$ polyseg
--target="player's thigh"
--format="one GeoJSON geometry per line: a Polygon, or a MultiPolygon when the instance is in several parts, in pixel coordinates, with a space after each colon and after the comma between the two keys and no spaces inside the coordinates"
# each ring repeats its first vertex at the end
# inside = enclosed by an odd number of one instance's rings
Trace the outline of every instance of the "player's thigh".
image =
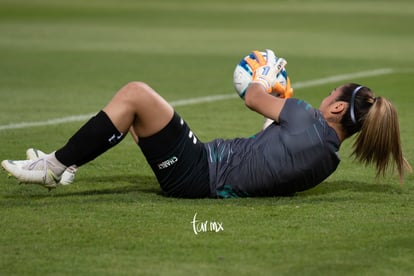
{"type": "Polygon", "coordinates": [[[153,135],[165,127],[172,118],[174,111],[170,104],[155,91],[150,87],[144,83],[140,82],[131,82],[121,88],[111,101],[104,109],[113,122],[121,132],[126,132],[132,127],[135,134],[139,137],[145,137],[153,135]]]}

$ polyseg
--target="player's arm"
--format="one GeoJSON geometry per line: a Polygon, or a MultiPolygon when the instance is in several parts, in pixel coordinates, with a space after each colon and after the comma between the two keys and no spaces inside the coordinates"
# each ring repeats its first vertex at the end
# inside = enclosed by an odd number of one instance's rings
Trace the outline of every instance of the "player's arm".
{"type": "Polygon", "coordinates": [[[267,92],[265,87],[259,83],[251,83],[248,88],[245,95],[245,105],[249,108],[261,114],[265,117],[269,118],[277,122],[279,121],[279,116],[282,109],[285,103],[286,99],[273,96],[267,92]]]}
{"type": "MultiPolygon", "coordinates": [[[[278,122],[280,113],[285,103],[285,99],[272,96],[270,93],[275,92],[282,93],[287,90],[282,91],[281,88],[275,89],[278,85],[277,79],[277,75],[284,67],[287,63],[285,59],[281,58],[276,58],[274,52],[271,50],[266,50],[267,57],[265,60],[259,51],[254,51],[257,61],[247,60],[251,68],[254,68],[252,80],[245,94],[245,105],[249,108],[261,114],[265,117],[278,122]]],[[[288,91],[291,92],[289,81],[288,91]]]]}

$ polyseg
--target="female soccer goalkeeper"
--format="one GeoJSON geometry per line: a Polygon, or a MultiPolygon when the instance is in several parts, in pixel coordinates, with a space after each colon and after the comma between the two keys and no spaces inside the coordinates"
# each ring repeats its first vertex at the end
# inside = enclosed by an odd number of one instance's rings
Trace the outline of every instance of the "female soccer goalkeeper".
{"type": "Polygon", "coordinates": [[[203,144],[182,119],[164,99],[146,84],[139,82],[132,82],[121,88],[108,105],[74,134],[63,147],[52,153],[37,159],[20,161],[4,160],[1,165],[21,182],[39,184],[48,188],[55,188],[63,172],[70,166],[80,166],[92,160],[121,141],[130,129],[138,140],[138,144],[155,174],[163,191],[170,196],[188,198],[215,197],[223,198],[245,196],[282,196],[309,189],[320,183],[335,171],[340,161],[338,153],[341,142],[359,131],[354,146],[354,156],[363,163],[376,165],[377,176],[383,176],[390,165],[396,168],[402,182],[405,169],[412,170],[402,154],[397,114],[391,103],[383,97],[376,97],[369,88],[355,84],[345,84],[335,89],[322,101],[318,111],[300,99],[275,97],[269,94],[277,84],[275,77],[281,67],[275,62],[273,51],[267,50],[267,60],[259,55],[252,81],[245,96],[245,105],[275,122],[252,138],[238,138],[230,140],[217,139],[203,144]]]}

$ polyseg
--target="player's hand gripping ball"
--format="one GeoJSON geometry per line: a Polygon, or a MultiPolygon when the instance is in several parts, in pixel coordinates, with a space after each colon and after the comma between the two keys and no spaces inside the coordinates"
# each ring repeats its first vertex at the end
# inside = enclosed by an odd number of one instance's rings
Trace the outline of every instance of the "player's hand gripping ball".
{"type": "MultiPolygon", "coordinates": [[[[243,58],[237,65],[234,71],[233,78],[233,84],[236,91],[243,100],[248,87],[252,81],[255,70],[262,66],[267,65],[267,52],[254,51],[243,58]]],[[[276,70],[276,81],[275,83],[268,93],[283,98],[289,98],[293,96],[293,90],[291,87],[289,78],[286,69],[284,67],[280,70],[276,70]]],[[[280,64],[283,59],[275,57],[273,64],[280,64]]]]}

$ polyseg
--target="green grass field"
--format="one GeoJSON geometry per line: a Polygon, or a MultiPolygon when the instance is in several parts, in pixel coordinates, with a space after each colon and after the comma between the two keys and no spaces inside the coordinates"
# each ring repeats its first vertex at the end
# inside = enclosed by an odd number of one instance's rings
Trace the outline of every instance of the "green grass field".
{"type": "MultiPolygon", "coordinates": [[[[414,2],[410,0],[383,1],[293,0],[289,1],[181,0],[88,0],[0,0],[0,159],[23,159],[27,148],[36,147],[48,152],[58,149],[87,119],[69,121],[69,117],[97,113],[122,85],[131,80],[141,80],[149,83],[167,99],[176,104],[176,108],[203,141],[219,137],[227,138],[254,134],[261,126],[262,118],[246,108],[232,90],[232,72],[239,59],[252,50],[270,48],[288,60],[288,70],[297,96],[316,106],[332,89],[345,82],[360,82],[393,101],[399,112],[403,146],[407,159],[414,163],[413,87],[414,73],[414,2]],[[195,104],[178,104],[180,100],[234,94],[233,98],[195,104]],[[46,125],[49,120],[64,118],[62,123],[46,125]]],[[[412,275],[414,271],[414,175],[408,175],[404,185],[400,185],[395,174],[377,182],[373,169],[354,162],[350,156],[352,140],[345,142],[341,149],[342,164],[334,174],[314,189],[286,198],[266,198],[181,200],[161,196],[158,184],[140,151],[131,138],[80,169],[74,184],[49,191],[36,185],[20,185],[2,171],[0,176],[0,275],[412,275]],[[195,234],[191,222],[196,214],[198,220],[220,223],[225,230],[195,234]]]]}

